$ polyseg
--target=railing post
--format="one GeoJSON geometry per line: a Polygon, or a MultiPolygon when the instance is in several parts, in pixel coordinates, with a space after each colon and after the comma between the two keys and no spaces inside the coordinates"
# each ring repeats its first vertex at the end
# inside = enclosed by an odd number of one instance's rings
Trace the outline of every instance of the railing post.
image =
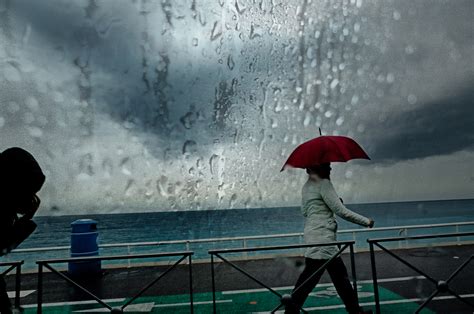
{"type": "Polygon", "coordinates": [[[194,313],[193,300],[193,282],[192,263],[192,256],[190,253],[188,257],[189,265],[189,275],[190,293],[190,313],[192,314],[194,313]]]}
{"type": "Polygon", "coordinates": [[[37,312],[38,314],[42,314],[42,304],[43,284],[42,285],[43,278],[43,265],[44,264],[40,263],[38,265],[38,279],[37,286],[38,284],[37,291],[37,312]]]}
{"type": "Polygon", "coordinates": [[[16,280],[15,287],[15,306],[18,310],[20,307],[20,300],[21,282],[21,271],[22,263],[24,262],[19,262],[16,267],[16,271],[15,280],[16,280]]]}
{"type": "Polygon", "coordinates": [[[354,248],[354,244],[350,244],[350,254],[351,268],[353,283],[353,285],[356,297],[357,302],[358,304],[358,290],[357,283],[356,270],[355,261],[354,248]]]}
{"type": "MultiPolygon", "coordinates": [[[[127,245],[127,251],[128,255],[131,255],[131,249],[130,245],[127,245]]],[[[132,267],[131,266],[131,260],[129,259],[127,259],[128,268],[132,267]]]]}
{"type": "MultiPolygon", "coordinates": [[[[406,228],[405,227],[404,232],[405,237],[408,237],[408,228],[406,228]]],[[[408,240],[405,240],[405,248],[408,248],[409,247],[408,240]]]]}
{"type": "Polygon", "coordinates": [[[217,313],[216,304],[216,295],[215,280],[214,261],[214,256],[215,255],[211,254],[211,271],[212,287],[213,305],[213,313],[215,314],[217,313]]]}
{"type": "Polygon", "coordinates": [[[373,282],[374,298],[375,304],[376,314],[380,314],[381,313],[380,306],[379,293],[378,289],[377,276],[375,256],[373,242],[369,242],[370,249],[370,253],[371,265],[373,282]]]}
{"type": "MultiPolygon", "coordinates": [[[[247,248],[247,243],[246,239],[243,239],[243,247],[246,248],[247,248]]],[[[243,258],[247,260],[248,258],[248,252],[244,252],[243,256],[245,257],[243,258]]]]}
{"type": "MultiPolygon", "coordinates": [[[[455,227],[456,233],[459,233],[459,226],[457,223],[455,227]]],[[[460,237],[456,237],[457,243],[461,242],[460,241],[460,237]]]]}

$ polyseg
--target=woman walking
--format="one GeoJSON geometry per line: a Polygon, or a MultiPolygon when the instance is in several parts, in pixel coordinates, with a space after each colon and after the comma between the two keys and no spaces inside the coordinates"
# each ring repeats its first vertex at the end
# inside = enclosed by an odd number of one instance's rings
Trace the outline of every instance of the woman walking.
{"type": "MultiPolygon", "coordinates": [[[[320,243],[336,241],[337,224],[335,215],[354,223],[371,228],[374,224],[373,220],[351,211],[345,207],[335,191],[330,179],[331,163],[325,163],[305,169],[309,177],[302,190],[302,212],[305,218],[304,239],[306,243],[320,243]]],[[[315,288],[321,278],[322,272],[312,276],[314,272],[330,259],[338,250],[337,246],[309,247],[305,253],[305,268],[298,279],[292,294],[292,302],[286,306],[285,313],[299,313],[310,292],[315,288]]],[[[343,302],[348,313],[366,313],[359,306],[355,292],[348,277],[347,271],[341,257],[337,257],[326,268],[337,291],[343,302]]]]}

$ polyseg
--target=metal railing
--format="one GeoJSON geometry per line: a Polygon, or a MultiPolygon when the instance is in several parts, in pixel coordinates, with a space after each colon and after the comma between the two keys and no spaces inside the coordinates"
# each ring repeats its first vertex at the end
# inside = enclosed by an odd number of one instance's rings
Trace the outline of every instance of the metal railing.
{"type": "Polygon", "coordinates": [[[8,267],[7,269],[0,274],[3,277],[15,269],[16,269],[15,276],[15,295],[14,304],[15,308],[20,308],[20,302],[21,280],[21,268],[24,262],[25,261],[14,261],[10,262],[4,262],[0,263],[0,267],[8,267]]]}
{"type": "MultiPolygon", "coordinates": [[[[192,244],[212,243],[231,242],[241,242],[242,247],[248,247],[248,241],[272,239],[299,238],[301,243],[302,241],[303,233],[288,233],[286,234],[278,234],[251,236],[196,239],[183,240],[161,241],[135,242],[125,243],[103,244],[99,245],[99,248],[105,249],[110,248],[126,248],[127,252],[131,252],[131,248],[136,247],[166,246],[173,245],[183,245],[185,250],[189,251],[192,244]]],[[[349,229],[337,231],[339,235],[343,235],[348,234],[352,235],[352,240],[356,241],[356,235],[359,233],[372,233],[386,231],[397,231],[397,233],[408,237],[409,230],[422,229],[430,229],[437,228],[454,227],[456,232],[459,232],[459,228],[463,226],[474,226],[474,221],[462,222],[434,224],[411,225],[387,227],[381,227],[369,229],[349,229]]],[[[52,247],[29,248],[12,250],[12,253],[52,252],[53,251],[66,251],[70,249],[70,246],[58,246],[52,247]]],[[[458,237],[457,242],[461,241],[458,237]]]]}
{"type": "Polygon", "coordinates": [[[378,239],[367,239],[370,249],[371,264],[376,312],[377,314],[381,313],[379,293],[378,286],[375,254],[375,250],[374,246],[376,246],[406,266],[423,276],[429,281],[434,284],[435,288],[433,292],[417,309],[414,313],[419,313],[435,296],[441,292],[447,292],[471,307],[474,311],[474,305],[462,297],[450,288],[449,284],[459,272],[465,268],[474,258],[474,254],[472,255],[465,261],[445,280],[437,280],[430,276],[420,269],[399,256],[381,244],[383,242],[405,241],[414,240],[422,240],[427,239],[442,238],[474,236],[474,232],[464,232],[460,233],[455,233],[435,234],[404,237],[376,238],[378,239]]]}
{"type": "MultiPolygon", "coordinates": [[[[357,298],[357,285],[354,254],[354,245],[355,241],[335,241],[337,242],[293,245],[271,246],[229,249],[211,250],[208,252],[211,256],[211,273],[213,302],[213,312],[217,314],[216,297],[215,262],[214,256],[246,276],[272,293],[278,297],[280,301],[279,305],[274,308],[270,313],[274,313],[282,307],[288,305],[293,305],[292,296],[316,276],[323,272],[333,260],[337,258],[349,247],[350,251],[351,269],[352,273],[353,285],[357,298]],[[316,247],[336,246],[335,245],[339,246],[339,250],[299,286],[294,289],[291,293],[283,295],[258,279],[254,276],[226,258],[221,254],[240,253],[246,252],[267,251],[283,250],[316,247]]],[[[307,313],[307,312],[301,307],[297,309],[307,313]]]]}
{"type": "Polygon", "coordinates": [[[132,303],[162,278],[171,271],[184,260],[188,258],[189,282],[190,308],[190,312],[193,313],[193,287],[192,264],[192,255],[195,253],[191,251],[185,251],[181,252],[158,253],[150,254],[125,255],[113,256],[79,257],[73,258],[42,260],[36,262],[38,265],[38,279],[37,302],[37,313],[42,314],[43,292],[43,268],[45,268],[57,275],[76,288],[82,291],[101,305],[111,311],[111,313],[122,313],[126,307],[132,303]],[[149,283],[143,288],[133,297],[120,307],[112,307],[91,292],[69,277],[51,266],[50,264],[66,263],[71,262],[87,262],[109,260],[158,258],[165,257],[179,257],[180,255],[181,258],[168,268],[156,278],[149,283]]]}

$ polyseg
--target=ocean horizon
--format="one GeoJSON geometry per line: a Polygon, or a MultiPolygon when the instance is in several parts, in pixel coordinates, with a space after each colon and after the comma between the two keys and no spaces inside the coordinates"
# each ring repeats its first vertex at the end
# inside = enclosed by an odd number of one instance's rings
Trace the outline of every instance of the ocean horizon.
{"type": "MultiPolygon", "coordinates": [[[[95,214],[52,216],[42,216],[34,217],[38,227],[34,234],[21,245],[22,248],[69,245],[70,223],[78,219],[88,218],[97,220],[101,244],[152,241],[180,240],[210,238],[246,236],[302,232],[304,220],[297,205],[290,207],[252,208],[205,210],[167,211],[136,213],[95,214]]],[[[377,227],[469,221],[474,220],[474,199],[455,199],[453,200],[436,200],[351,204],[347,204],[347,207],[361,214],[374,219],[377,227]]],[[[338,218],[339,230],[362,228],[338,218]]]]}

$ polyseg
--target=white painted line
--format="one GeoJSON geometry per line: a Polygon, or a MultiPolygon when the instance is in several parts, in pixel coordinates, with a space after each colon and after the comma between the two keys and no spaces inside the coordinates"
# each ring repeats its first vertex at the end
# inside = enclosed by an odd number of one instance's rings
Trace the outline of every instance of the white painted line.
{"type": "MultiPolygon", "coordinates": [[[[132,304],[126,307],[125,306],[124,312],[143,312],[150,313],[152,310],[154,306],[154,302],[149,303],[133,304],[132,304]]],[[[103,312],[110,313],[110,310],[106,308],[96,308],[92,309],[75,311],[73,312],[84,313],[101,313],[103,312]]]]}
{"type": "MultiPolygon", "coordinates": [[[[158,304],[153,307],[157,308],[171,307],[184,306],[190,306],[190,304],[189,302],[186,302],[182,303],[164,304],[158,304]]],[[[201,301],[199,302],[193,302],[194,305],[202,305],[211,304],[214,302],[212,301],[201,301]]],[[[231,303],[234,301],[230,300],[216,300],[216,303],[231,303]]]]}
{"type": "MultiPolygon", "coordinates": [[[[410,276],[408,277],[402,277],[386,278],[378,279],[377,282],[379,283],[390,282],[394,282],[415,280],[427,279],[422,276],[410,276]]],[[[265,292],[269,290],[265,288],[258,288],[256,289],[233,290],[227,291],[222,291],[222,295],[228,295],[244,293],[248,293],[265,292]]],[[[295,286],[287,286],[285,287],[280,287],[272,288],[276,291],[287,290],[292,290],[295,286]]],[[[317,287],[328,287],[335,286],[331,283],[325,283],[321,284],[318,284],[317,287]]],[[[361,280],[356,282],[359,284],[366,283],[370,284],[374,282],[371,280],[361,280]]]]}
{"type": "MultiPolygon", "coordinates": [[[[398,304],[402,303],[419,302],[426,300],[422,298],[412,298],[410,299],[388,300],[384,301],[380,301],[380,304],[383,305],[398,304]]],[[[314,307],[304,308],[308,311],[321,310],[327,310],[345,308],[345,306],[341,304],[336,305],[332,305],[326,306],[314,307]]],[[[440,296],[434,298],[433,301],[440,300],[456,299],[456,296],[440,296]]],[[[360,306],[374,306],[376,302],[366,302],[364,303],[360,303],[360,306]]],[[[474,294],[465,294],[460,296],[464,298],[470,298],[474,297],[474,294]]],[[[268,311],[264,312],[253,312],[253,314],[261,314],[268,313],[268,311]]],[[[282,310],[281,311],[277,311],[274,313],[282,314],[285,312],[282,310]]]]}
{"type": "MultiPolygon", "coordinates": [[[[92,304],[99,303],[95,300],[87,300],[83,301],[77,301],[65,302],[47,303],[43,303],[43,307],[65,306],[71,305],[75,305],[92,304]]],[[[106,303],[120,302],[124,302],[126,298],[118,298],[116,299],[110,299],[102,300],[106,303]]],[[[35,308],[38,306],[35,304],[30,304],[28,305],[22,305],[22,307],[27,308],[35,308]]]]}
{"type": "MultiPolygon", "coordinates": [[[[37,290],[21,290],[20,293],[20,298],[26,297],[27,296],[36,291],[37,290]]],[[[14,298],[15,296],[15,291],[8,291],[7,293],[9,298],[14,298]]]]}

